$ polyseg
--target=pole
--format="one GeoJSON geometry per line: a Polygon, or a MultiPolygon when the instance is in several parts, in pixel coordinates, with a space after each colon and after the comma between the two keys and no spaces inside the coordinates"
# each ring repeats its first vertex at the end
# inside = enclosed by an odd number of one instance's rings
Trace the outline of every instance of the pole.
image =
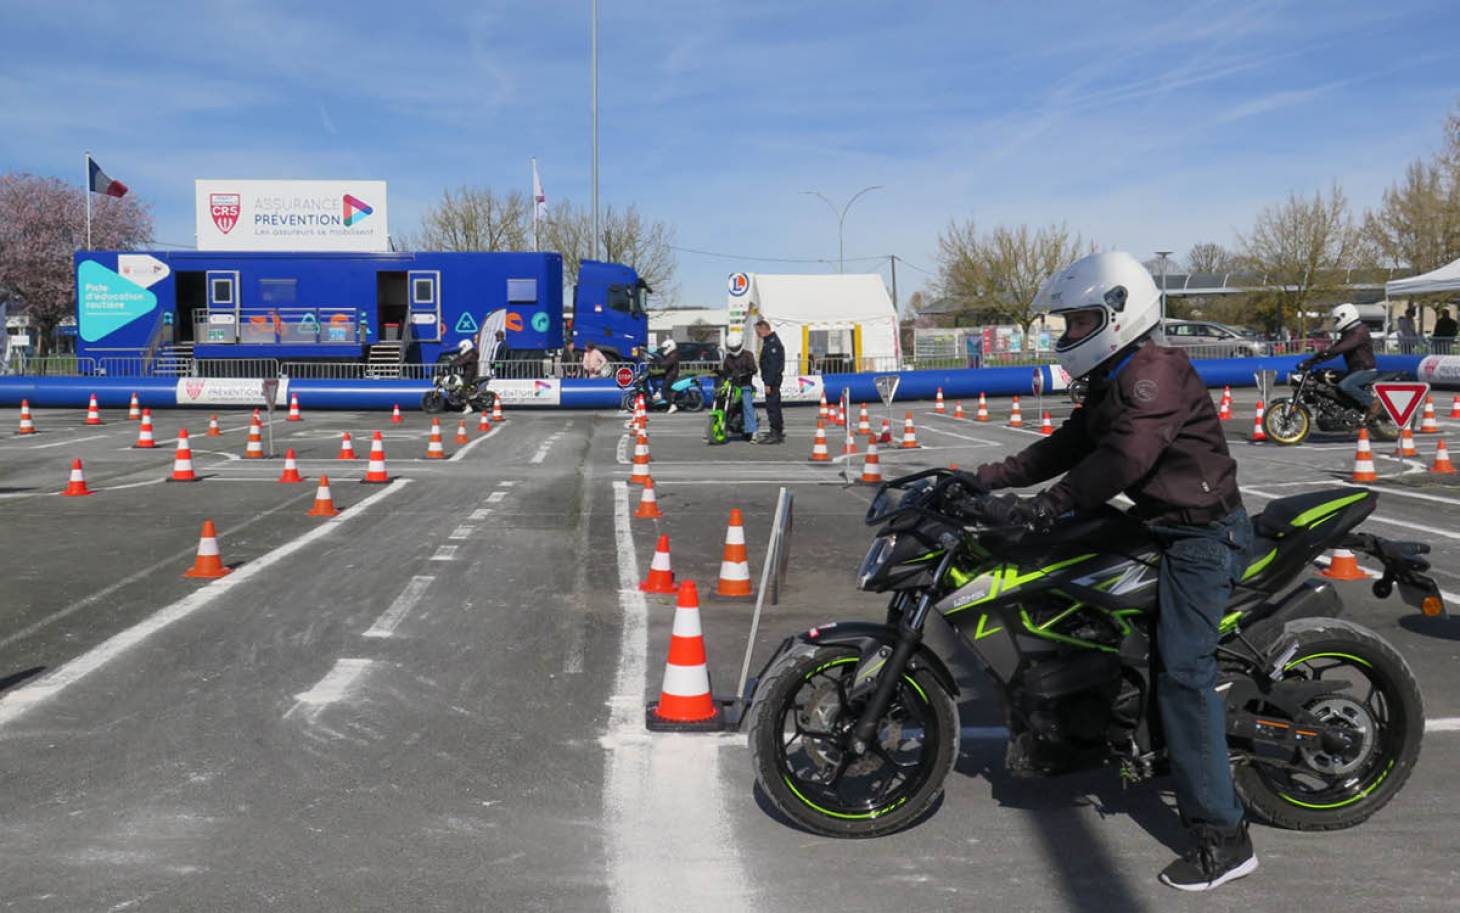
{"type": "Polygon", "coordinates": [[[874,185],[862,189],[851,198],[844,207],[838,208],[829,198],[817,191],[802,191],[802,193],[819,197],[827,204],[838,217],[838,244],[839,248],[838,267],[838,273],[844,273],[844,222],[848,211],[856,200],[866,193],[877,189],[881,189],[886,185],[874,185]]]}
{"type": "Polygon", "coordinates": [[[537,186],[538,181],[535,156],[531,158],[532,178],[529,194],[533,215],[532,223],[533,227],[534,251],[540,251],[540,245],[538,215],[537,186]]]}
{"type": "Polygon", "coordinates": [[[1163,324],[1163,331],[1167,313],[1167,258],[1173,251],[1157,251],[1156,253],[1160,259],[1161,273],[1161,289],[1160,318],[1163,324]]]}
{"type": "Polygon", "coordinates": [[[90,153],[88,149],[85,153],[83,189],[86,203],[86,240],[85,249],[89,251],[91,247],[91,231],[92,217],[91,206],[90,153]]]}
{"type": "Polygon", "coordinates": [[[896,255],[890,255],[892,296],[894,307],[894,312],[896,318],[900,319],[896,273],[896,263],[898,259],[896,255]]]}
{"type": "Polygon", "coordinates": [[[592,0],[591,56],[592,80],[592,189],[591,196],[592,218],[592,253],[590,259],[598,259],[600,233],[599,218],[599,177],[598,116],[599,112],[598,95],[598,0],[592,0]]]}

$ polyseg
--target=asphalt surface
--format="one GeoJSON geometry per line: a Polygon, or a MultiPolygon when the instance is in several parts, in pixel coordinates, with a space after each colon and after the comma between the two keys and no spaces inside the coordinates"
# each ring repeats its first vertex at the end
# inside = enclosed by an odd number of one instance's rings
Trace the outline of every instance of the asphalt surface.
{"type": "MultiPolygon", "coordinates": [[[[649,427],[662,520],[636,520],[622,415],[516,411],[489,436],[454,445],[455,419],[445,421],[447,461],[424,460],[428,419],[416,412],[394,426],[386,414],[306,413],[303,423],[273,422],[275,448],[296,447],[304,484],[278,484],[282,460],[242,460],[247,412],[218,412],[224,436],[206,438],[207,413],[158,411],[154,451],[132,449],[137,426],[114,412],[96,429],[74,410],[37,410],[38,436],[0,435],[0,910],[518,910],[589,911],[866,909],[1084,911],[1316,909],[1453,910],[1460,873],[1454,843],[1460,740],[1460,621],[1429,620],[1357,583],[1341,584],[1350,617],[1392,641],[1417,673],[1431,726],[1416,773],[1394,802],[1358,829],[1319,835],[1255,829],[1261,871],[1212,895],[1184,896],[1155,882],[1182,837],[1163,781],[1124,792],[1109,770],[1048,781],[1010,781],[1001,771],[1000,713],[974,671],[965,669],[964,749],[938,812],[912,830],[874,841],[833,841],[794,830],[756,797],[744,736],[645,733],[642,708],[659,690],[673,614],[671,597],[635,595],[660,532],[670,535],[676,573],[712,590],[731,506],[745,511],[752,578],[758,582],[775,499],[785,485],[797,499],[790,568],[780,604],[765,609],[753,667],[787,634],[833,619],[881,619],[883,599],[854,590],[852,575],[871,533],[860,522],[870,492],[841,482],[840,467],[809,464],[814,409],[790,408],[785,446],[703,445],[701,415],[653,416],[649,427]],[[213,582],[186,580],[203,519],[215,520],[228,577],[213,582]],[[166,483],[179,424],[189,427],[201,483],[166,483]],[[371,430],[383,431],[392,485],[360,485],[371,430]],[[330,521],[306,516],[324,472],[342,514],[330,521]],[[82,459],[95,496],[60,498],[73,457],[82,459]],[[334,459],[347,429],[362,460],[334,459]]],[[[1377,446],[1382,502],[1366,529],[1432,543],[1440,586],[1460,595],[1460,489],[1377,446]]],[[[1229,434],[1252,512],[1272,497],[1343,483],[1353,465],[1353,442],[1334,436],[1291,449],[1249,445],[1253,395],[1240,390],[1229,434]]],[[[884,451],[884,473],[993,459],[1035,439],[1039,404],[1025,398],[1026,429],[1006,428],[1007,403],[990,401],[995,422],[957,421],[912,403],[923,449],[884,451]]],[[[715,691],[733,692],[747,638],[751,604],[705,596],[701,611],[715,691]]],[[[1460,420],[1440,423],[1460,443],[1460,420]]]]}

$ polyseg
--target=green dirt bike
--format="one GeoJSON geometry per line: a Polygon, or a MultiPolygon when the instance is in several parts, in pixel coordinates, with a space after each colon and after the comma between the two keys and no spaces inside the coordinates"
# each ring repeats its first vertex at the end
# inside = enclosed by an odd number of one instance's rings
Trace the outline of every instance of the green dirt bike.
{"type": "MultiPolygon", "coordinates": [[[[881,527],[858,571],[859,589],[892,594],[884,624],[858,621],[827,623],[785,640],[757,679],[747,723],[757,785],[778,809],[801,827],[828,836],[871,838],[907,828],[930,811],[959,752],[958,689],[945,661],[921,642],[929,617],[945,619],[1002,692],[1008,715],[1012,774],[1042,776],[1113,763],[1127,782],[1147,781],[1166,764],[1154,694],[1152,644],[1160,551],[1142,523],[1111,507],[1065,520],[1045,535],[988,526],[971,475],[935,468],[881,485],[865,520],[881,527]]],[[[1375,509],[1378,494],[1364,489],[1338,488],[1272,501],[1256,519],[1251,560],[1221,622],[1218,690],[1226,696],[1229,746],[1238,794],[1252,818],[1289,829],[1316,830],[1354,827],[1390,801],[1409,778],[1420,749],[1425,721],[1418,684],[1403,658],[1380,635],[1338,618],[1343,606],[1331,582],[1306,577],[1315,558],[1337,546],[1374,557],[1385,569],[1372,591],[1382,599],[1397,589],[1406,601],[1435,616],[1445,611],[1420,543],[1391,541],[1353,530],[1375,509]]]]}
{"type": "Polygon", "coordinates": [[[728,376],[720,376],[717,381],[709,412],[706,437],[707,443],[714,445],[723,444],[732,438],[742,437],[744,426],[743,399],[742,387],[736,384],[728,376]]]}

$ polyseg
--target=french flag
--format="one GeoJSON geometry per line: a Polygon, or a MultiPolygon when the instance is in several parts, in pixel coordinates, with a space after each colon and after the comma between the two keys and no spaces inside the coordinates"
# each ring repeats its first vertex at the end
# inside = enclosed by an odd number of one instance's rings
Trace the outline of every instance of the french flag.
{"type": "Polygon", "coordinates": [[[128,191],[128,187],[124,184],[111,178],[88,156],[87,158],[91,191],[118,198],[124,196],[128,191]]]}

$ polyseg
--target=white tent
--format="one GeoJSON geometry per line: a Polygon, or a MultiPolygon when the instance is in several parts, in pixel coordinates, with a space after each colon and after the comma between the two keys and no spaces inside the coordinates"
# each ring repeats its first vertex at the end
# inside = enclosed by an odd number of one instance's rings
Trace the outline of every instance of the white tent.
{"type": "Polygon", "coordinates": [[[1460,259],[1421,275],[1390,281],[1385,284],[1386,298],[1404,297],[1419,294],[1439,292],[1460,291],[1460,259]]]}
{"type": "Polygon", "coordinates": [[[745,340],[753,347],[757,344],[752,324],[763,316],[784,343],[787,373],[806,373],[820,368],[828,371],[889,370],[896,368],[900,350],[897,315],[882,279],[878,274],[813,275],[736,274],[743,279],[738,283],[732,281],[730,303],[733,323],[737,311],[744,314],[745,340]]]}

